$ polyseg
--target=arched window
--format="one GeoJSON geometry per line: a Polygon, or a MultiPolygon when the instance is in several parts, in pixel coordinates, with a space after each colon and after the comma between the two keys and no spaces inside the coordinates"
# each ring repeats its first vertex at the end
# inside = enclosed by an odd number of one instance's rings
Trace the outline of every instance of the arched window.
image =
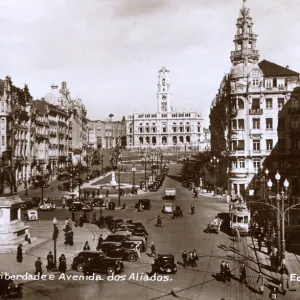
{"type": "Polygon", "coordinates": [[[238,109],[240,110],[244,109],[244,101],[242,99],[238,99],[238,109]]]}
{"type": "Polygon", "coordinates": [[[152,137],[152,144],[154,144],[155,146],[156,142],[156,137],[154,137],[156,136],[152,137]]]}

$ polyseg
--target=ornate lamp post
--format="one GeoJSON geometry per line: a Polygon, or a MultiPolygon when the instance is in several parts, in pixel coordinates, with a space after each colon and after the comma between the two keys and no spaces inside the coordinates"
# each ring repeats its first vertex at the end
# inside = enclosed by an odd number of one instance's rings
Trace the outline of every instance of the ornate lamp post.
{"type": "Polygon", "coordinates": [[[143,156],[142,157],[142,165],[144,165],[145,169],[145,191],[147,191],[147,180],[146,176],[147,172],[146,174],[147,168],[148,163],[149,165],[149,156],[145,155],[143,156]]]}
{"type": "Polygon", "coordinates": [[[210,161],[213,167],[214,181],[214,197],[216,194],[216,169],[219,163],[219,159],[214,156],[210,161]]]}
{"type": "Polygon", "coordinates": [[[280,207],[279,205],[280,199],[279,184],[281,176],[280,175],[278,171],[277,172],[275,176],[275,177],[277,184],[276,200],[277,216],[277,242],[278,248],[277,246],[278,252],[277,257],[279,263],[281,251],[280,234],[280,207]]]}
{"type": "Polygon", "coordinates": [[[160,158],[160,173],[162,173],[162,162],[164,157],[161,153],[160,158]]]}
{"type": "Polygon", "coordinates": [[[136,173],[135,163],[133,163],[132,169],[133,179],[132,192],[134,195],[135,191],[135,171],[136,173]]]}
{"type": "Polygon", "coordinates": [[[58,230],[56,226],[57,226],[57,221],[55,217],[54,218],[52,224],[53,222],[53,233],[54,249],[54,268],[56,271],[57,267],[57,247],[56,243],[58,236],[58,230]]]}
{"type": "Polygon", "coordinates": [[[122,206],[121,205],[121,201],[120,196],[121,198],[120,183],[120,178],[121,180],[120,176],[121,168],[119,164],[118,167],[118,207],[122,206]]]}
{"type": "Polygon", "coordinates": [[[282,235],[282,254],[281,259],[282,257],[282,262],[284,265],[285,261],[285,224],[285,209],[284,202],[287,198],[287,190],[289,186],[289,183],[287,179],[286,178],[283,184],[284,188],[284,192],[281,198],[281,217],[282,235]]]}

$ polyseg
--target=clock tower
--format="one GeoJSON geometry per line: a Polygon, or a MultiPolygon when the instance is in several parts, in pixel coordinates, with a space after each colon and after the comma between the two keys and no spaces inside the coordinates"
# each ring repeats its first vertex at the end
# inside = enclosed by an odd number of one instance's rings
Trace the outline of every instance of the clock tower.
{"type": "Polygon", "coordinates": [[[157,97],[158,109],[158,113],[166,113],[171,111],[171,102],[170,83],[170,79],[169,70],[164,67],[163,67],[159,70],[158,79],[158,90],[157,97]]]}

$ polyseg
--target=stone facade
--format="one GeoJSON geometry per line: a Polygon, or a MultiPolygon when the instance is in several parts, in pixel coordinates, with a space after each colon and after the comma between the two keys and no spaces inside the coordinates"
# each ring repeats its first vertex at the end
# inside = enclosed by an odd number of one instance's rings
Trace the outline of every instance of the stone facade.
{"type": "Polygon", "coordinates": [[[184,148],[186,145],[200,148],[200,144],[204,141],[205,137],[204,133],[203,120],[202,116],[198,113],[194,111],[179,111],[173,110],[171,102],[171,90],[170,71],[164,67],[159,71],[158,78],[157,107],[157,112],[149,113],[135,112],[127,118],[126,123],[127,145],[128,148],[155,148],[180,147],[184,148]]]}
{"type": "Polygon", "coordinates": [[[258,174],[268,169],[274,185],[274,176],[278,169],[283,179],[288,178],[291,185],[291,193],[299,193],[299,173],[293,172],[288,166],[300,169],[299,151],[300,147],[300,125],[299,121],[300,111],[299,82],[299,73],[292,71],[288,67],[282,67],[266,60],[259,62],[259,52],[256,48],[257,35],[253,31],[253,22],[248,8],[244,5],[237,20],[237,32],[234,40],[235,50],[231,52],[232,67],[230,72],[224,76],[217,94],[212,103],[210,115],[211,142],[213,154],[220,157],[224,161],[223,166],[227,173],[229,181],[228,189],[240,194],[248,194],[247,190],[254,190],[258,188],[256,184],[258,174]]]}

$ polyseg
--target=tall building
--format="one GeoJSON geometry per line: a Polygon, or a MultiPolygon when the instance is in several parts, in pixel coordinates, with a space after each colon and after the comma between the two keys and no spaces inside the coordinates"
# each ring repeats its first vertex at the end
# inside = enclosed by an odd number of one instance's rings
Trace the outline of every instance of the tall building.
{"type": "Polygon", "coordinates": [[[158,74],[157,108],[156,112],[151,112],[143,113],[136,111],[126,119],[127,145],[128,148],[154,148],[159,147],[163,148],[179,146],[185,147],[186,145],[190,146],[199,147],[204,138],[203,118],[200,114],[194,111],[177,111],[173,109],[171,99],[171,87],[170,72],[167,68],[163,67],[158,74]]]}
{"type": "Polygon", "coordinates": [[[58,89],[58,86],[53,84],[51,87],[51,90],[44,98],[45,101],[68,112],[69,117],[68,122],[68,130],[69,144],[68,151],[73,153],[77,155],[81,154],[83,157],[86,156],[86,150],[88,142],[87,135],[87,120],[86,116],[87,112],[85,107],[80,99],[75,98],[71,97],[69,89],[67,87],[67,82],[63,81],[60,89],[58,89]]]}
{"type": "Polygon", "coordinates": [[[223,160],[223,170],[219,171],[227,174],[229,189],[234,189],[237,194],[246,194],[247,190],[252,192],[257,189],[256,181],[257,175],[266,169],[270,170],[269,177],[273,178],[278,169],[281,173],[283,179],[288,178],[291,185],[291,192],[296,193],[299,189],[299,175],[289,172],[287,166],[297,166],[300,172],[300,158],[299,154],[300,144],[300,125],[299,121],[300,111],[299,88],[295,89],[299,84],[299,73],[290,70],[288,66],[282,67],[266,60],[259,61],[259,51],[256,46],[257,36],[254,31],[252,18],[249,10],[244,3],[236,24],[237,29],[233,44],[235,48],[230,57],[232,64],[230,72],[224,76],[217,94],[211,105],[210,120],[211,140],[212,152],[223,160]]]}

